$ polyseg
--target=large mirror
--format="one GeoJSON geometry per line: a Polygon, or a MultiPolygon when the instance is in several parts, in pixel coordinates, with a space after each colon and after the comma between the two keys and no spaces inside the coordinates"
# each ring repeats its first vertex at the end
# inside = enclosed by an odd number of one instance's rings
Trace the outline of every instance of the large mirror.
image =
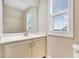
{"type": "Polygon", "coordinates": [[[18,33],[23,33],[28,31],[29,32],[37,32],[38,30],[38,5],[39,1],[37,0],[3,0],[3,11],[4,9],[3,14],[3,34],[7,34],[18,33]]]}

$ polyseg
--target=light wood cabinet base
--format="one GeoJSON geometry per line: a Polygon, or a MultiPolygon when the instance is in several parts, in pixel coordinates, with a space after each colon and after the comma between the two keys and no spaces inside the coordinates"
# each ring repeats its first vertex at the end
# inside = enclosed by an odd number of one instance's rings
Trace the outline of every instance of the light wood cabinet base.
{"type": "Polygon", "coordinates": [[[24,41],[11,43],[1,45],[0,48],[0,57],[9,58],[41,58],[45,56],[46,56],[46,49],[47,51],[46,45],[47,47],[46,42],[46,37],[41,37],[43,38],[38,38],[24,41]]]}

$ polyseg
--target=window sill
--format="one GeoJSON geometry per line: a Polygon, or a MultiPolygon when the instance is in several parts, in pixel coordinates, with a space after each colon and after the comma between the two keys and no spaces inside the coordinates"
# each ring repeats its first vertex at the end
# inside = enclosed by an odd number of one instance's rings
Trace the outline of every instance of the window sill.
{"type": "Polygon", "coordinates": [[[52,36],[61,37],[66,37],[73,38],[73,33],[69,33],[63,32],[65,33],[60,32],[62,33],[58,32],[60,33],[56,32],[50,32],[52,33],[48,32],[48,36],[52,36]]]}

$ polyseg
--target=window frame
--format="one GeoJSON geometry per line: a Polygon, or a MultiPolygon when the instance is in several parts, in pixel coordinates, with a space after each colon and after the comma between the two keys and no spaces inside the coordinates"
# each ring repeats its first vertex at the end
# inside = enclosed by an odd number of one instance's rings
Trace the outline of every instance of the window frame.
{"type": "MultiPolygon", "coordinates": [[[[50,0],[48,2],[48,35],[63,36],[64,37],[73,37],[73,0],[67,0],[69,1],[68,6],[69,11],[68,9],[69,12],[68,15],[69,13],[69,24],[68,28],[69,30],[65,32],[61,31],[59,32],[55,31],[57,32],[53,31],[50,31],[50,16],[51,18],[50,13],[50,0]]],[[[59,14],[55,14],[53,15],[57,15],[59,14]]],[[[53,0],[52,1],[53,3],[53,0]]],[[[52,8],[52,10],[53,10],[53,9],[52,8]]],[[[52,15],[52,17],[53,17],[53,16],[52,15]]]]}
{"type": "Polygon", "coordinates": [[[30,11],[27,12],[26,13],[26,29],[27,27],[26,31],[31,32],[32,29],[31,30],[29,26],[30,25],[31,25],[31,28],[32,28],[32,21],[27,20],[30,18],[28,18],[30,13],[31,17],[32,17],[32,12],[30,11]],[[30,23],[31,23],[31,24],[30,24],[30,23]]]}

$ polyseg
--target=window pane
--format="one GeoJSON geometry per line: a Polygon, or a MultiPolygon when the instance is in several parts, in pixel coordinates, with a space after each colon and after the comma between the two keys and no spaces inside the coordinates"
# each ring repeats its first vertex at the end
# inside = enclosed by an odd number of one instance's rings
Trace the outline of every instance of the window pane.
{"type": "Polygon", "coordinates": [[[27,13],[27,22],[31,22],[32,20],[32,16],[30,12],[28,15],[27,13]]]}
{"type": "Polygon", "coordinates": [[[30,11],[29,13],[27,13],[26,17],[27,15],[26,19],[27,17],[26,21],[27,19],[26,25],[27,23],[27,30],[30,31],[31,31],[32,25],[32,15],[30,11]]]}
{"type": "Polygon", "coordinates": [[[53,0],[53,11],[54,13],[62,10],[68,9],[68,0],[53,0]]]}
{"type": "Polygon", "coordinates": [[[68,14],[64,14],[62,15],[54,16],[53,19],[53,26],[54,24],[53,30],[56,31],[68,31],[69,20],[68,22],[69,19],[68,14]]]}

